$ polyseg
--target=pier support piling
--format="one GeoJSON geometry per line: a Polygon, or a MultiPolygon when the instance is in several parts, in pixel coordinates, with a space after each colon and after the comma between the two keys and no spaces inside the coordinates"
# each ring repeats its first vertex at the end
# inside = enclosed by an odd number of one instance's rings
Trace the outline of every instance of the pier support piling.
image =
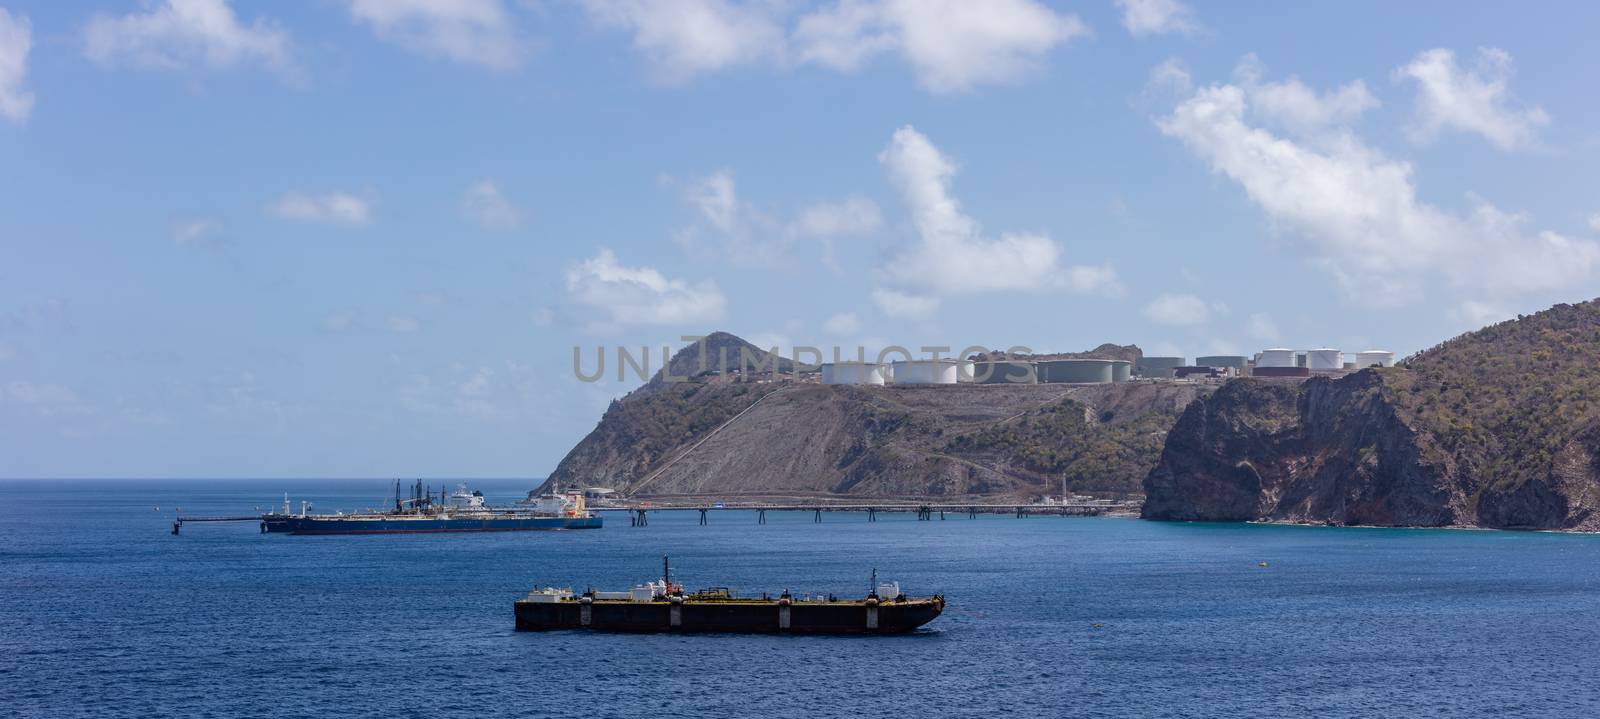
{"type": "Polygon", "coordinates": [[[708,510],[705,508],[699,508],[699,524],[702,526],[706,526],[708,523],[708,510]]]}

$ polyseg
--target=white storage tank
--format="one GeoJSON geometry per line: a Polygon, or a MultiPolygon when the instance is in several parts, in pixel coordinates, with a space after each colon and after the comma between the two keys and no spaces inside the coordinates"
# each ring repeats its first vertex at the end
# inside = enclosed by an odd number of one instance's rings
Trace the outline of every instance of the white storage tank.
{"type": "Polygon", "coordinates": [[[826,385],[884,385],[886,380],[883,365],[879,364],[858,362],[841,362],[821,364],[821,382],[826,385]]]}
{"type": "Polygon", "coordinates": [[[1307,351],[1307,367],[1313,371],[1343,370],[1343,354],[1340,350],[1332,348],[1320,348],[1307,351]]]}
{"type": "Polygon", "coordinates": [[[1392,367],[1394,363],[1394,352],[1382,350],[1368,350],[1357,353],[1355,365],[1358,369],[1362,369],[1376,366],[1385,367],[1392,367]]]}
{"type": "Polygon", "coordinates": [[[1292,367],[1296,366],[1295,350],[1286,348],[1273,348],[1263,350],[1260,354],[1256,366],[1263,367],[1292,367]]]}
{"type": "Polygon", "coordinates": [[[970,383],[975,381],[976,363],[972,360],[956,360],[958,374],[957,378],[959,383],[970,383]]]}
{"type": "Polygon", "coordinates": [[[924,360],[896,361],[891,364],[892,381],[896,384],[956,384],[958,380],[958,360],[940,359],[942,360],[924,360]]]}

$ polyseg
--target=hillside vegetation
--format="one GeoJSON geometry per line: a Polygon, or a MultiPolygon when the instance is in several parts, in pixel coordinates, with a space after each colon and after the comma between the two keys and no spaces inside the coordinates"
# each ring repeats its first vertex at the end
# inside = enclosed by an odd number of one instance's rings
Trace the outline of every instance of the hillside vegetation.
{"type": "Polygon", "coordinates": [[[1146,480],[1146,517],[1174,519],[1271,519],[1358,524],[1600,529],[1600,357],[1600,305],[1594,301],[1554,308],[1471,332],[1414,355],[1395,368],[1362,371],[1339,379],[1314,378],[1301,384],[1240,379],[1187,409],[1170,433],[1160,461],[1146,480]]]}

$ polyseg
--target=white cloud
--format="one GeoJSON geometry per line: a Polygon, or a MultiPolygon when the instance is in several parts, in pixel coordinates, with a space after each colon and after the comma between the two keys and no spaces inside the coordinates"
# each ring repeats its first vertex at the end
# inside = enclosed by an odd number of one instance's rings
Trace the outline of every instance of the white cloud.
{"type": "MultiPolygon", "coordinates": [[[[877,205],[866,197],[852,196],[836,202],[821,202],[807,207],[792,219],[785,221],[741,201],[732,169],[721,168],[706,176],[685,181],[681,190],[682,201],[700,215],[703,224],[679,229],[674,234],[679,243],[692,251],[701,235],[714,234],[722,242],[717,257],[741,266],[782,269],[794,266],[791,250],[798,239],[809,238],[821,241],[821,262],[836,269],[832,251],[832,240],[837,237],[866,235],[882,227],[882,214],[877,205]]],[[[679,180],[664,178],[666,184],[677,184],[679,180]]]]}
{"type": "Polygon", "coordinates": [[[1591,230],[1600,233],[1600,213],[1595,213],[1590,216],[1588,220],[1588,224],[1591,230]]]}
{"type": "Polygon", "coordinates": [[[872,300],[884,314],[892,318],[903,319],[925,319],[937,312],[941,304],[939,298],[931,296],[903,292],[882,288],[874,288],[870,294],[872,300]]]}
{"type": "Polygon", "coordinates": [[[1122,11],[1122,25],[1135,37],[1168,33],[1191,34],[1199,31],[1200,27],[1196,20],[1192,9],[1178,0],[1116,0],[1116,4],[1122,11]]]}
{"type": "Polygon", "coordinates": [[[521,212],[504,197],[498,185],[492,180],[485,179],[475,183],[468,188],[462,200],[462,210],[471,219],[484,228],[494,230],[508,230],[518,228],[521,223],[521,212]]]}
{"type": "Polygon", "coordinates": [[[1267,342],[1275,342],[1281,340],[1281,333],[1278,327],[1271,317],[1264,313],[1254,313],[1248,319],[1245,332],[1250,336],[1255,339],[1267,342]]]}
{"type": "Polygon", "coordinates": [[[1458,321],[1475,328],[1491,325],[1514,317],[1515,313],[1501,305],[1496,303],[1471,300],[1467,300],[1458,304],[1451,312],[1451,316],[1458,321]]]}
{"type": "Polygon", "coordinates": [[[1433,49],[1419,53],[1409,64],[1394,70],[1396,81],[1413,81],[1417,84],[1416,115],[1410,134],[1419,142],[1431,141],[1446,129],[1479,134],[1504,151],[1537,146],[1539,129],[1549,124],[1549,116],[1540,108],[1513,109],[1508,83],[1512,74],[1512,57],[1504,51],[1494,48],[1479,48],[1476,71],[1462,69],[1457,63],[1453,52],[1446,49],[1433,49]]]}
{"type": "Polygon", "coordinates": [[[146,12],[137,12],[119,17],[98,14],[90,19],[85,32],[84,53],[92,60],[108,65],[123,62],[142,68],[176,70],[192,68],[225,69],[244,63],[257,63],[280,73],[292,70],[291,44],[287,33],[270,21],[258,19],[248,25],[241,24],[225,0],[166,0],[146,12]]]}
{"type": "Polygon", "coordinates": [[[920,239],[915,246],[896,255],[881,270],[882,280],[904,292],[933,296],[1009,290],[1042,291],[1062,290],[1116,294],[1122,290],[1110,266],[1061,267],[1061,247],[1047,236],[1034,233],[1002,234],[998,239],[985,238],[977,222],[964,214],[949,190],[956,166],[924,136],[908,125],[895,132],[890,144],[878,157],[912,217],[920,239]]]}
{"type": "Polygon", "coordinates": [[[1600,258],[1600,245],[1547,232],[1526,232],[1526,218],[1475,199],[1472,211],[1459,215],[1418,200],[1410,164],[1390,158],[1360,141],[1349,128],[1332,128],[1312,141],[1289,140],[1247,121],[1258,85],[1215,85],[1194,90],[1156,123],[1163,134],[1180,140],[1219,174],[1236,181],[1271,220],[1276,231],[1305,250],[1317,264],[1332,275],[1351,299],[1369,306],[1391,306],[1419,300],[1426,278],[1437,273],[1461,292],[1497,296],[1569,287],[1588,279],[1600,258]]]}
{"type": "Polygon", "coordinates": [[[781,58],[784,45],[783,29],[775,16],[759,4],[747,6],[720,0],[582,0],[589,15],[597,24],[633,33],[634,47],[646,56],[657,80],[670,83],[683,82],[697,75],[748,62],[781,58]]]}
{"type": "Polygon", "coordinates": [[[703,178],[694,181],[684,190],[684,199],[695,208],[715,227],[725,233],[731,233],[734,229],[738,208],[735,184],[731,170],[722,168],[703,178]]]}
{"type": "Polygon", "coordinates": [[[829,317],[823,324],[824,331],[832,335],[853,335],[860,332],[862,326],[858,317],[853,313],[840,313],[829,317]]]}
{"type": "Polygon", "coordinates": [[[23,87],[28,68],[28,56],[32,47],[31,23],[28,17],[20,15],[14,16],[0,7],[0,114],[20,125],[27,120],[35,103],[35,95],[23,87]]]}
{"type": "Polygon", "coordinates": [[[223,228],[221,220],[209,217],[184,218],[174,224],[172,232],[174,243],[182,247],[207,247],[215,245],[223,228]]]}
{"type": "Polygon", "coordinates": [[[1143,314],[1153,322],[1164,325],[1177,326],[1192,326],[1203,325],[1210,320],[1211,308],[1205,301],[1193,295],[1162,294],[1152,301],[1143,308],[1143,314]]]}
{"type": "Polygon", "coordinates": [[[271,212],[285,219],[343,225],[365,225],[371,221],[371,201],[343,191],[336,191],[318,195],[311,195],[299,192],[288,192],[269,208],[271,212]]]}
{"type": "Polygon", "coordinates": [[[857,70],[870,56],[896,50],[912,68],[923,88],[936,93],[962,92],[984,84],[1013,82],[1036,68],[1051,49],[1091,32],[1075,15],[1058,13],[1035,0],[989,0],[980,3],[963,0],[841,0],[799,18],[793,36],[799,60],[847,72],[857,70]]]}
{"type": "Polygon", "coordinates": [[[635,325],[702,325],[723,320],[726,310],[726,299],[714,283],[707,281],[695,284],[667,277],[651,267],[629,267],[621,265],[613,250],[602,248],[596,256],[570,267],[566,272],[565,283],[569,301],[598,314],[585,328],[593,332],[605,332],[635,325]]]}
{"type": "Polygon", "coordinates": [[[343,332],[353,329],[356,324],[356,316],[354,312],[347,310],[340,310],[328,314],[323,318],[322,327],[327,332],[343,332]]]}
{"type": "Polygon", "coordinates": [[[49,383],[39,383],[17,380],[0,386],[0,401],[24,405],[37,414],[43,416],[92,414],[93,410],[81,402],[79,396],[71,389],[61,385],[49,383]]]}
{"type": "Polygon", "coordinates": [[[842,201],[818,203],[802,210],[791,227],[799,234],[816,237],[861,236],[877,231],[882,225],[882,213],[876,203],[866,197],[852,196],[842,201]]]}
{"type": "Polygon", "coordinates": [[[353,18],[370,26],[379,37],[407,48],[457,61],[499,69],[518,67],[527,53],[502,0],[346,0],[353,18]]]}
{"type": "Polygon", "coordinates": [[[1250,112],[1265,121],[1299,136],[1315,138],[1333,128],[1344,126],[1356,120],[1367,111],[1378,107],[1380,103],[1361,80],[1355,80],[1336,89],[1319,93],[1294,77],[1281,82],[1266,82],[1261,79],[1265,69],[1254,54],[1245,57],[1235,68],[1235,79],[1250,95],[1250,112]]]}
{"type": "Polygon", "coordinates": [[[420,322],[414,317],[402,315],[390,315],[387,319],[387,323],[390,330],[397,333],[413,333],[420,330],[420,322]]]}

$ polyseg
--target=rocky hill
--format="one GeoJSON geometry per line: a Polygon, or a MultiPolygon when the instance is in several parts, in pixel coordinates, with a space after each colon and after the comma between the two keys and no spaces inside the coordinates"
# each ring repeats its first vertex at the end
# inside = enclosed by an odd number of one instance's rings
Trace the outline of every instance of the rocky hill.
{"type": "MultiPolygon", "coordinates": [[[[654,381],[612,404],[595,429],[564,458],[547,482],[551,486],[607,486],[632,495],[840,495],[881,497],[990,495],[1027,496],[1059,492],[1064,477],[1070,490],[1113,494],[1134,493],[1157,459],[1166,432],[1187,404],[1211,390],[1207,386],[1139,383],[1093,386],[1035,385],[829,386],[786,379],[772,382],[769,373],[703,373],[674,370],[674,375],[695,377],[687,382],[654,381]]],[[[718,332],[724,346],[738,346],[743,340],[718,332]]],[[[696,350],[692,345],[679,352],[672,363],[696,350]]]]}
{"type": "Polygon", "coordinates": [[[1231,381],[1208,399],[1190,405],[1171,431],[1157,465],[1145,481],[1144,517],[1161,519],[1306,521],[1339,524],[1600,530],[1600,340],[1600,304],[1563,305],[1463,335],[1405,360],[1399,368],[1366,370],[1338,379],[1314,378],[1303,383],[1249,379],[1231,381]]]}

